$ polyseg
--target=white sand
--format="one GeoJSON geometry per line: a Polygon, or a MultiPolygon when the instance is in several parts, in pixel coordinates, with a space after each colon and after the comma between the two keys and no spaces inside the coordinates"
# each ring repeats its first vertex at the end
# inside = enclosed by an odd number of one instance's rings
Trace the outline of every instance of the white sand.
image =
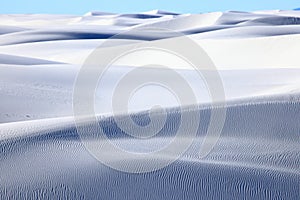
{"type": "MultiPolygon", "coordinates": [[[[43,197],[48,198],[64,198],[79,199],[83,197],[107,199],[200,199],[240,198],[263,199],[300,199],[300,120],[299,116],[300,72],[300,11],[271,11],[211,13],[194,15],[186,14],[178,14],[155,10],[138,14],[120,14],[97,12],[91,12],[81,16],[55,15],[0,15],[0,197],[23,198],[43,197]],[[200,159],[198,153],[209,122],[209,108],[204,106],[211,101],[205,82],[189,67],[170,57],[157,58],[183,76],[192,88],[197,99],[197,104],[191,105],[191,112],[200,110],[203,118],[193,145],[180,159],[164,169],[148,174],[132,175],[115,171],[98,162],[84,147],[76,132],[73,116],[73,92],[75,79],[87,56],[96,48],[115,34],[138,27],[150,27],[152,26],[182,32],[199,44],[208,54],[216,66],[222,80],[228,109],[225,125],[219,141],[211,153],[204,159],[200,159]]],[[[99,116],[110,116],[112,112],[111,103],[114,88],[121,77],[147,59],[148,54],[137,54],[128,60],[114,65],[104,78],[96,93],[95,109],[99,116]]],[[[159,136],[150,140],[140,141],[122,136],[122,132],[105,118],[99,123],[109,128],[107,134],[115,144],[133,152],[155,151],[155,148],[167,144],[178,121],[169,121],[170,130],[162,130],[159,136]]],[[[136,94],[129,104],[130,111],[148,111],[153,105],[160,104],[171,112],[178,106],[178,102],[168,92],[155,87],[148,87],[136,94]]],[[[144,39],[150,39],[155,35],[145,35],[145,37],[125,38],[116,42],[114,49],[125,42],[140,42],[144,39]]],[[[121,163],[126,159],[111,154],[112,161],[121,163]]],[[[141,123],[146,120],[141,113],[138,119],[141,123]]],[[[159,73],[161,69],[157,68],[154,73],[159,73]]]]}

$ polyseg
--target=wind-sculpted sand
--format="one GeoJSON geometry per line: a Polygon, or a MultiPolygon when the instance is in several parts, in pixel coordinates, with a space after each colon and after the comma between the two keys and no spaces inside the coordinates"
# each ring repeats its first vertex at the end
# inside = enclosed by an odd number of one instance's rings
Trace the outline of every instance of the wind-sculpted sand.
{"type": "MultiPolygon", "coordinates": [[[[202,14],[179,14],[157,10],[143,13],[123,14],[92,12],[82,16],[58,15],[0,15],[0,199],[203,199],[300,199],[300,64],[298,56],[300,49],[300,11],[221,12],[202,14]],[[156,86],[145,87],[129,102],[128,113],[116,112],[111,104],[116,84],[147,57],[141,53],[128,58],[132,63],[114,63],[96,88],[94,103],[96,124],[87,115],[79,119],[75,112],[74,93],[77,79],[87,58],[95,49],[118,48],[125,45],[143,42],[160,41],[175,38],[172,32],[149,32],[133,34],[130,30],[150,27],[175,31],[191,39],[204,49],[213,62],[223,85],[225,102],[213,102],[205,80],[214,77],[213,70],[202,70],[204,78],[199,77],[194,69],[168,57],[158,58],[162,62],[168,61],[169,67],[184,78],[194,93],[197,102],[187,101],[184,106],[156,86]],[[118,122],[123,122],[126,130],[136,131],[126,121],[129,116],[139,127],[157,127],[164,121],[162,128],[152,138],[137,138],[122,129],[118,122]],[[116,148],[140,157],[126,157],[104,148],[101,153],[106,160],[101,160],[86,144],[103,144],[108,141],[116,148]],[[226,116],[218,139],[208,134],[213,113],[226,109],[226,116]],[[152,163],[147,154],[157,153],[153,162],[162,163],[172,161],[167,165],[145,173],[139,173],[145,165],[135,165],[138,171],[128,174],[130,163],[152,163]],[[194,137],[187,125],[183,130],[186,134],[176,137],[183,116],[192,123],[199,114],[200,118],[194,137]],[[166,151],[160,151],[175,141],[185,143],[190,140],[192,144],[179,155],[166,151]],[[217,142],[205,157],[201,157],[201,149],[206,142],[217,142]],[[99,130],[105,134],[105,142],[94,134],[99,130]],[[160,103],[163,109],[151,110],[152,106],[160,103]],[[114,38],[117,33],[122,37],[114,38]],[[117,169],[112,166],[122,166],[117,169]]],[[[144,77],[163,73],[161,68],[141,67],[144,77]]],[[[165,74],[161,77],[179,90],[184,90],[184,86],[165,74]]],[[[122,89],[132,88],[128,82],[122,89]]]]}

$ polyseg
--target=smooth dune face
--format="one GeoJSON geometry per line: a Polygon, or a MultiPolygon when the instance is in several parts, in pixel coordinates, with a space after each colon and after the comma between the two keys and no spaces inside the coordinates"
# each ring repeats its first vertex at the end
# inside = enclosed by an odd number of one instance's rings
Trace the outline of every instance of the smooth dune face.
{"type": "MultiPolygon", "coordinates": [[[[300,199],[300,63],[298,53],[300,49],[300,11],[271,11],[210,13],[204,14],[179,14],[155,10],[143,13],[125,14],[90,12],[82,16],[56,15],[0,15],[0,181],[0,199],[31,199],[36,198],[59,199],[300,199]],[[175,56],[153,51],[135,52],[113,63],[99,82],[94,92],[94,103],[96,125],[87,118],[78,125],[74,112],[74,94],[76,81],[87,58],[94,50],[119,49],[129,44],[166,40],[177,41],[171,31],[183,34],[202,47],[216,67],[224,90],[225,102],[214,103],[205,79],[214,79],[214,70],[202,70],[202,79],[195,69],[175,56]],[[134,92],[128,104],[129,114],[113,108],[112,102],[117,84],[131,71],[137,69],[145,62],[152,62],[149,56],[156,57],[155,62],[162,63],[181,76],[189,85],[197,100],[188,99],[183,106],[171,92],[155,84],[134,92]],[[206,141],[213,141],[214,134],[209,136],[210,124],[214,112],[219,114],[226,107],[226,118],[218,139],[207,156],[203,157],[198,153],[206,141]],[[99,127],[113,146],[126,152],[146,156],[136,158],[123,156],[109,149],[101,149],[105,163],[85,144],[102,144],[106,142],[94,137],[99,127]],[[164,124],[154,137],[139,139],[127,134],[119,123],[131,130],[126,120],[129,116],[140,128],[151,124],[149,131],[158,127],[164,119],[164,124]],[[184,144],[191,139],[191,144],[178,156],[169,151],[159,153],[150,160],[146,155],[168,147],[174,140],[184,144]],[[116,170],[113,166],[128,170],[132,163],[143,163],[135,166],[138,172],[142,172],[147,163],[161,166],[170,159],[170,164],[147,173],[128,173],[116,170]],[[188,126],[183,129],[184,135],[176,137],[183,116],[192,123],[199,113],[200,119],[194,136],[188,126]],[[152,28],[172,30],[168,32],[149,32],[133,34],[130,30],[152,28]],[[151,116],[151,108],[158,104],[165,110],[158,110],[151,116]],[[78,127],[84,127],[84,132],[78,131],[78,127]],[[122,34],[116,39],[115,34],[122,34]]],[[[141,68],[141,79],[158,75],[180,91],[185,90],[184,85],[164,74],[161,67],[148,65],[141,68]]],[[[121,86],[125,92],[133,86],[129,83],[121,86]]]]}

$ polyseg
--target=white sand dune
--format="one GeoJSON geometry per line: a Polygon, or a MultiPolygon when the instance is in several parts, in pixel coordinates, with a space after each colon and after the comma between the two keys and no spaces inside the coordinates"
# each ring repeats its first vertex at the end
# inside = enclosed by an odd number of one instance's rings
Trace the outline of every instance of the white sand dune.
{"type": "MultiPolygon", "coordinates": [[[[276,198],[295,199],[299,198],[299,161],[300,157],[299,136],[298,130],[300,122],[297,116],[300,104],[283,102],[229,107],[227,121],[222,133],[221,138],[209,156],[201,160],[198,155],[198,149],[202,142],[208,125],[210,112],[206,109],[201,111],[202,119],[197,135],[192,146],[182,157],[168,167],[155,172],[135,175],[116,171],[106,167],[100,163],[88,153],[80,141],[75,129],[72,118],[64,118],[12,123],[1,125],[1,135],[2,139],[1,148],[1,181],[2,195],[12,197],[37,196],[47,198],[59,197],[78,198],[137,198],[160,198],[177,199],[178,195],[182,198],[190,199],[207,198],[243,198],[272,199],[276,198]],[[116,189],[114,185],[120,186],[116,189]]],[[[123,134],[116,126],[113,121],[104,119],[100,122],[112,142],[128,151],[139,152],[149,152],[167,144],[175,132],[177,121],[171,120],[165,125],[171,129],[164,128],[156,138],[142,141],[133,139],[123,134]]],[[[111,155],[112,162],[122,162],[127,158],[122,158],[111,155]]],[[[139,120],[148,120],[141,116],[139,120]]],[[[171,114],[169,119],[174,119],[171,114]]]]}
{"type": "MultiPolygon", "coordinates": [[[[235,11],[201,14],[180,14],[157,10],[142,13],[124,14],[97,12],[90,12],[82,16],[56,15],[0,15],[0,195],[1,199],[31,199],[35,198],[52,199],[225,199],[300,199],[300,193],[300,67],[298,52],[300,52],[300,11],[271,11],[239,12],[235,11]],[[137,174],[123,173],[110,168],[100,162],[85,148],[76,129],[73,106],[74,83],[84,61],[98,46],[109,40],[114,40],[112,49],[125,44],[166,39],[173,35],[148,32],[144,35],[125,34],[121,39],[110,39],[114,35],[135,28],[146,28],[153,27],[181,32],[199,44],[208,54],[216,66],[223,83],[227,110],[226,120],[219,140],[208,156],[204,158],[199,157],[199,151],[207,133],[212,110],[222,108],[215,104],[211,105],[212,101],[205,82],[193,69],[170,57],[159,58],[161,62],[166,63],[186,80],[195,94],[197,101],[181,105],[166,92],[156,87],[148,87],[136,94],[129,104],[129,110],[138,125],[149,123],[149,110],[153,105],[160,104],[165,108],[167,114],[166,123],[154,138],[143,140],[137,139],[125,134],[120,128],[112,116],[113,112],[111,103],[116,85],[124,75],[138,66],[142,61],[147,60],[147,55],[137,54],[126,63],[113,65],[106,75],[95,92],[95,108],[98,118],[98,123],[112,143],[125,151],[137,153],[148,153],[164,147],[174,138],[180,122],[180,105],[189,107],[184,111],[192,122],[194,113],[200,112],[201,118],[196,136],[188,150],[171,165],[154,172],[137,174]]],[[[108,151],[104,151],[110,158],[110,162],[125,166],[127,158],[112,154],[108,151]]],[[[150,69],[146,67],[143,70],[144,76],[161,73],[161,68],[150,69]]],[[[88,120],[84,125],[90,128],[84,134],[92,137],[95,130],[88,120]]],[[[157,122],[163,118],[163,113],[158,112],[155,116],[157,122]]],[[[171,156],[163,153],[159,158],[162,162],[171,156]]],[[[212,71],[202,71],[210,79],[212,71]]],[[[183,90],[183,86],[175,82],[176,87],[183,90]]],[[[190,137],[187,129],[187,137],[179,138],[183,141],[190,137]]],[[[129,83],[123,88],[131,88],[129,83]]]]}

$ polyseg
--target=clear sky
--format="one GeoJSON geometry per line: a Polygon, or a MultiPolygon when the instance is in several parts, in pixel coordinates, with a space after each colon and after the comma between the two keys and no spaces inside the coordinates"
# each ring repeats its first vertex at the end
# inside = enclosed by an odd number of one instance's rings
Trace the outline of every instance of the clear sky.
{"type": "Polygon", "coordinates": [[[260,10],[281,9],[285,10],[288,9],[300,8],[300,0],[1,0],[0,12],[1,14],[16,13],[38,13],[83,14],[89,11],[102,11],[122,13],[130,13],[139,12],[157,9],[177,12],[182,13],[197,13],[217,11],[237,10],[242,11],[260,10]]]}

